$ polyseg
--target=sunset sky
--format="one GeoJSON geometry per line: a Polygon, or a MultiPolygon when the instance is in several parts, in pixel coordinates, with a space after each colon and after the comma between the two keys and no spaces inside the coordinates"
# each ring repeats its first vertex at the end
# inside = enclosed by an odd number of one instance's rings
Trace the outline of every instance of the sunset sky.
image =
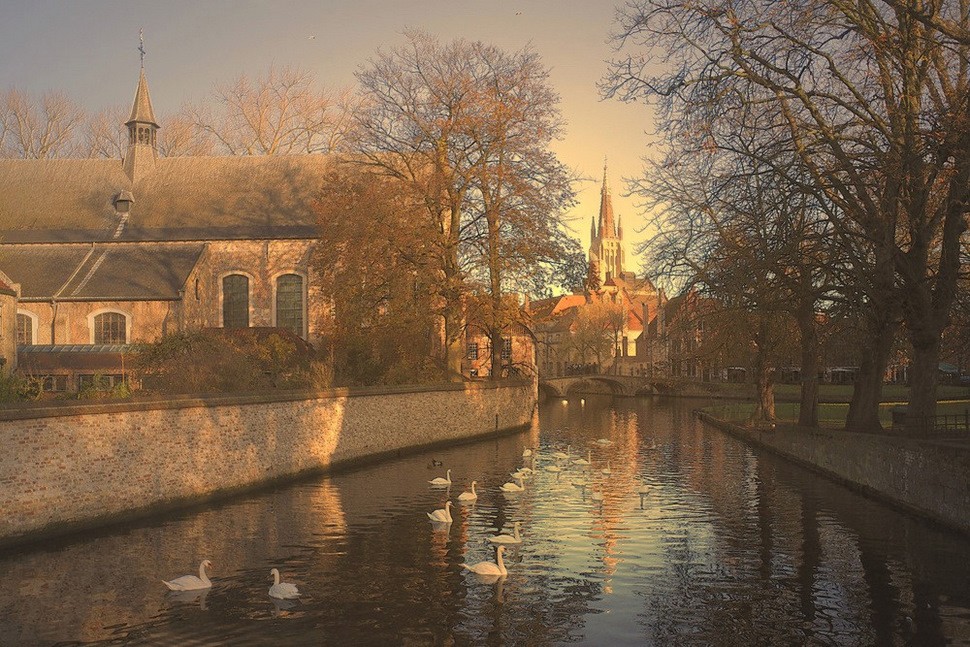
{"type": "Polygon", "coordinates": [[[301,67],[314,72],[322,84],[334,89],[354,85],[354,72],[380,47],[390,47],[404,42],[400,32],[407,27],[422,29],[446,41],[456,37],[484,41],[512,51],[531,44],[551,69],[551,82],[562,98],[561,109],[568,124],[567,137],[556,147],[564,162],[593,181],[581,184],[580,206],[571,213],[576,236],[588,247],[590,217],[597,212],[604,155],[608,157],[615,212],[622,215],[626,236],[633,239],[640,221],[634,199],[624,197],[623,179],[639,174],[651,141],[652,115],[648,107],[600,100],[596,85],[614,51],[608,41],[617,3],[609,0],[311,0],[212,0],[54,2],[50,0],[5,0],[0,6],[0,89],[16,86],[29,92],[62,91],[90,111],[131,102],[138,76],[138,28],[144,28],[147,54],[145,62],[154,107],[164,127],[164,115],[176,111],[182,103],[204,99],[216,83],[229,81],[244,73],[257,76],[271,65],[301,67]]]}

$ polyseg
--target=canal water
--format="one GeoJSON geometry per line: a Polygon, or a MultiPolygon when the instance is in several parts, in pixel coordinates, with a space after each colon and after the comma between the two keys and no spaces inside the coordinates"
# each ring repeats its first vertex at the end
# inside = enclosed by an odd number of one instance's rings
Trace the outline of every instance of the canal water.
{"type": "Polygon", "coordinates": [[[888,508],[692,420],[693,401],[590,397],[544,404],[533,427],[524,433],[411,456],[151,520],[0,554],[0,645],[556,645],[847,645],[970,644],[970,541],[888,508]],[[483,581],[460,566],[495,557],[485,538],[500,531],[511,532],[515,521],[521,522],[522,544],[505,552],[508,576],[496,582],[483,581]],[[206,594],[173,596],[161,581],[197,571],[200,560],[211,559],[213,587],[206,594]],[[522,463],[523,448],[537,447],[539,469],[521,494],[507,495],[498,489],[522,463]],[[301,599],[275,603],[268,595],[271,567],[300,588],[301,599]],[[425,515],[449,499],[456,503],[451,526],[435,529],[425,515]],[[480,495],[475,505],[456,505],[473,478],[480,495]],[[426,482],[452,469],[452,489],[435,489],[426,482]],[[551,454],[568,448],[572,458],[556,463],[551,454]],[[591,452],[591,469],[571,464],[591,452]],[[565,468],[558,475],[543,468],[557,464],[565,468]]]}

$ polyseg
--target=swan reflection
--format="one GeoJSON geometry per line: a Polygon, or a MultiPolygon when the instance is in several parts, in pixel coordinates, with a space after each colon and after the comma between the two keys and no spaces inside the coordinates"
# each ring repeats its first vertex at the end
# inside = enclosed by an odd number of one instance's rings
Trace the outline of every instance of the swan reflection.
{"type": "Polygon", "coordinates": [[[201,610],[206,611],[206,599],[212,588],[206,588],[204,589],[177,591],[168,591],[166,594],[166,600],[184,604],[191,604],[198,603],[201,610]]]}

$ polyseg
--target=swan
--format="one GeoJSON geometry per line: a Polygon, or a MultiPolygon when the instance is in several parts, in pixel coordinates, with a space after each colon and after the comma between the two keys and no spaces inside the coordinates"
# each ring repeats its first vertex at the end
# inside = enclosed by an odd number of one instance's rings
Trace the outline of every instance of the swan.
{"type": "Polygon", "coordinates": [[[432,522],[443,523],[451,523],[453,519],[450,512],[451,501],[446,501],[444,509],[436,509],[431,513],[427,513],[428,517],[432,522]]]}
{"type": "Polygon", "coordinates": [[[273,567],[270,573],[274,580],[274,584],[269,589],[269,596],[278,599],[294,599],[299,597],[300,593],[295,585],[290,583],[281,582],[279,570],[273,567]]]}
{"type": "Polygon", "coordinates": [[[451,471],[449,468],[446,472],[446,478],[438,477],[427,482],[430,484],[437,486],[450,486],[452,482],[450,475],[451,471]]]}
{"type": "Polygon", "coordinates": [[[551,456],[559,460],[565,460],[570,458],[571,445],[567,445],[567,451],[568,452],[564,453],[560,451],[556,452],[551,456]]]}
{"type": "Polygon", "coordinates": [[[516,521],[514,524],[513,536],[506,533],[493,536],[487,538],[488,541],[494,544],[521,544],[520,527],[520,522],[516,521]]]}
{"type": "Polygon", "coordinates": [[[528,472],[526,472],[521,469],[515,472],[509,474],[513,479],[522,480],[527,480],[532,475],[528,472]]]}
{"type": "Polygon", "coordinates": [[[187,575],[179,577],[170,581],[162,581],[171,591],[190,591],[211,588],[212,584],[205,571],[211,567],[211,562],[208,560],[203,560],[200,565],[199,570],[199,576],[187,575]]]}
{"type": "Polygon", "coordinates": [[[484,561],[470,566],[467,564],[462,564],[463,568],[479,575],[499,575],[503,576],[508,574],[502,556],[506,546],[501,545],[496,548],[496,562],[490,562],[484,561]]]}
{"type": "Polygon", "coordinates": [[[586,466],[591,464],[591,450],[588,450],[587,458],[579,458],[571,462],[575,465],[586,466]]]}
{"type": "Polygon", "coordinates": [[[558,466],[554,465],[550,465],[545,467],[545,471],[553,473],[558,473],[562,472],[562,468],[558,466]]]}
{"type": "Polygon", "coordinates": [[[612,474],[612,471],[610,467],[610,462],[608,459],[607,463],[607,467],[601,470],[601,473],[608,476],[612,474]]]}
{"type": "Polygon", "coordinates": [[[525,487],[521,478],[517,478],[518,483],[519,484],[508,482],[499,487],[503,492],[512,493],[516,493],[524,491],[525,487]]]}
{"type": "Polygon", "coordinates": [[[475,488],[477,481],[473,480],[471,484],[471,491],[461,493],[458,497],[458,502],[471,502],[477,500],[477,494],[475,488]]]}
{"type": "Polygon", "coordinates": [[[605,438],[601,438],[597,440],[594,442],[598,445],[603,446],[608,446],[613,444],[613,441],[610,440],[605,438]]]}
{"type": "Polygon", "coordinates": [[[522,453],[522,458],[527,458],[533,455],[533,450],[530,448],[525,448],[522,453]]]}

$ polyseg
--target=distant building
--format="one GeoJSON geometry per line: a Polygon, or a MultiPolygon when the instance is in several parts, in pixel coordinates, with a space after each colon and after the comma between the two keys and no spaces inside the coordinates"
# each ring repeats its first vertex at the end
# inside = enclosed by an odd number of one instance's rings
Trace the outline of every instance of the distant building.
{"type": "MultiPolygon", "coordinates": [[[[284,328],[311,342],[318,338],[325,305],[315,290],[311,254],[317,239],[314,204],[328,160],[322,156],[160,157],[155,143],[159,126],[154,115],[145,72],[141,70],[128,122],[129,147],[123,159],[0,160],[0,269],[21,286],[15,322],[22,371],[44,378],[45,388],[74,390],[99,375],[110,383],[124,378],[126,353],[132,343],[155,341],[167,333],[193,328],[270,326],[284,328]]],[[[5,332],[8,318],[0,311],[5,332]]],[[[0,285],[0,302],[7,296],[0,285]]]]}

